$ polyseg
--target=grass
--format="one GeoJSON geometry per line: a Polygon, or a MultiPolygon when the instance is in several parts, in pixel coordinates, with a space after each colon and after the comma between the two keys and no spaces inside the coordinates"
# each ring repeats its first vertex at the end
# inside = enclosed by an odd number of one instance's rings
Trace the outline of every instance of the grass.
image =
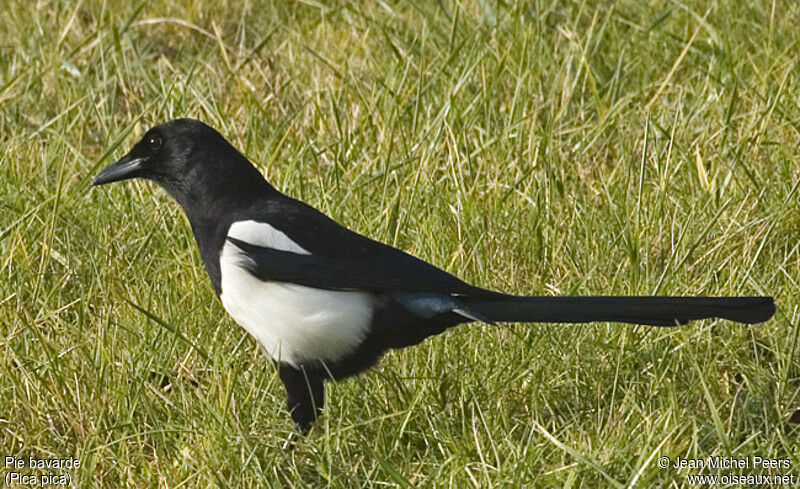
{"type": "Polygon", "coordinates": [[[156,486],[161,487],[687,487],[690,473],[793,474],[800,479],[800,310],[800,194],[799,5],[792,1],[702,2],[578,1],[484,2],[165,2],[9,2],[0,15],[0,456],[80,459],[81,468],[67,471],[76,487],[156,486]],[[416,254],[474,283],[520,294],[775,295],[779,310],[770,322],[751,327],[709,320],[676,330],[614,324],[463,326],[410,349],[391,353],[369,374],[327,387],[328,406],[310,435],[285,448],[292,429],[277,374],[251,338],[226,316],[205,275],[187,221],[163,191],[141,181],[91,190],[91,176],[125,151],[151,125],[180,116],[194,116],[218,128],[284,192],[309,202],[347,226],[416,254]],[[680,470],[658,468],[658,457],[756,456],[789,459],[792,469],[680,470]]]}

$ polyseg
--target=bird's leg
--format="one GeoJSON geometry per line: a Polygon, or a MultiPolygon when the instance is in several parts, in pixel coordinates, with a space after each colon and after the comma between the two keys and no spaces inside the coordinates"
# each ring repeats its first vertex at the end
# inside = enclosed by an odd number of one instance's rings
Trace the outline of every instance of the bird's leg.
{"type": "Polygon", "coordinates": [[[279,368],[279,374],[287,392],[287,407],[298,431],[306,433],[322,410],[324,399],[323,377],[318,373],[303,367],[296,368],[286,363],[280,363],[279,368]]]}

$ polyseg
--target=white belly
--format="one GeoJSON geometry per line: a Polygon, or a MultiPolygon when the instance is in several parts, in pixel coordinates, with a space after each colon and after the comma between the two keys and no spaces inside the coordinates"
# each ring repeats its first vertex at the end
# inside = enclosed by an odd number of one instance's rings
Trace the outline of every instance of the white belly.
{"type": "Polygon", "coordinates": [[[333,361],[353,351],[363,340],[367,333],[372,314],[372,297],[366,292],[330,291],[282,282],[264,282],[252,276],[241,264],[240,250],[226,241],[220,257],[222,301],[227,312],[254,337],[272,358],[297,366],[301,362],[311,360],[333,361]]]}

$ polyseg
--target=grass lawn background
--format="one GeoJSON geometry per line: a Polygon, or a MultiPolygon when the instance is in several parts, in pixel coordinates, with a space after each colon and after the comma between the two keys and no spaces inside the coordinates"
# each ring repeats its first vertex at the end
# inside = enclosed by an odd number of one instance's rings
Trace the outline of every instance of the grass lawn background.
{"type": "Polygon", "coordinates": [[[621,487],[684,487],[691,471],[658,468],[657,458],[760,457],[790,459],[791,469],[710,470],[709,474],[800,474],[800,310],[800,146],[800,4],[793,1],[714,1],[346,2],[214,1],[84,2],[8,0],[0,11],[0,456],[80,459],[81,469],[66,471],[80,487],[621,487]],[[284,449],[292,429],[277,373],[246,332],[226,316],[209,283],[184,215],[163,191],[144,181],[91,189],[91,176],[128,149],[152,124],[187,115],[214,125],[283,192],[308,202],[352,229],[404,249],[481,286],[522,294],[774,295],[779,308],[773,320],[753,327],[707,320],[677,330],[617,325],[465,325],[408,350],[393,352],[368,374],[326,387],[327,408],[309,436],[284,449]]]}

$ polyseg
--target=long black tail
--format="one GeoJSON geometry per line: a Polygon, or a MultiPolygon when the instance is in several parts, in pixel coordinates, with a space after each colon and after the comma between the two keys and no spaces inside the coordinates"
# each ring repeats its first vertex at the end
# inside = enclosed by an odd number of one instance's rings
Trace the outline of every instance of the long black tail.
{"type": "Polygon", "coordinates": [[[775,313],[775,307],[772,297],[668,297],[636,296],[602,296],[586,297],[563,296],[559,297],[510,297],[471,302],[467,309],[482,319],[494,322],[548,322],[579,323],[599,321],[619,322],[648,325],[669,326],[686,323],[692,320],[711,318],[721,318],[748,324],[766,321],[775,313]]]}

